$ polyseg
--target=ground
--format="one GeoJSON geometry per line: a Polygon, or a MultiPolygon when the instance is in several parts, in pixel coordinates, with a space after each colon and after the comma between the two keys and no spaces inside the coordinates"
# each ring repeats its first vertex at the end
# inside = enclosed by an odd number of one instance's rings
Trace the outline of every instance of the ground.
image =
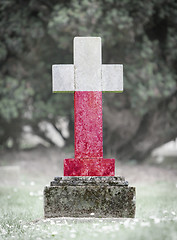
{"type": "Polygon", "coordinates": [[[0,239],[60,239],[64,240],[75,239],[79,240],[102,239],[154,239],[156,240],[171,239],[177,240],[177,206],[176,202],[177,196],[177,162],[172,162],[154,164],[154,161],[148,162],[138,165],[134,160],[127,163],[116,162],[116,175],[123,175],[131,186],[135,186],[137,191],[136,208],[136,219],[79,219],[43,219],[43,192],[44,186],[49,184],[53,177],[62,175],[63,158],[73,157],[71,153],[54,148],[48,149],[42,148],[29,151],[13,152],[1,152],[0,159],[0,239]]]}

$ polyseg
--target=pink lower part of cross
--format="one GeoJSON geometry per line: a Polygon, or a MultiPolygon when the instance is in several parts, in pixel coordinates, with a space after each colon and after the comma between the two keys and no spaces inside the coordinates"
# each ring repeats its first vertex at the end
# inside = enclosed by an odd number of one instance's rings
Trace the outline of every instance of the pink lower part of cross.
{"type": "Polygon", "coordinates": [[[115,174],[115,160],[113,159],[105,159],[101,158],[99,159],[65,159],[64,162],[64,176],[114,176],[115,174]]]}
{"type": "Polygon", "coordinates": [[[98,91],[78,91],[74,93],[74,103],[75,131],[75,159],[64,159],[64,176],[115,176],[115,159],[103,159],[103,143],[102,120],[102,92],[98,91]]]}

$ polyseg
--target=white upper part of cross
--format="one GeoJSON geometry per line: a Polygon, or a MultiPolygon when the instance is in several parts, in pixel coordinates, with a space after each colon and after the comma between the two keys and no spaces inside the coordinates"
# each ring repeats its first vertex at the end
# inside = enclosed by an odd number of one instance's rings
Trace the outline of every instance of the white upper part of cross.
{"type": "Polygon", "coordinates": [[[101,43],[101,37],[74,37],[74,64],[58,64],[52,66],[53,91],[54,92],[92,91],[104,91],[123,92],[123,65],[117,64],[102,64],[101,43]]]}

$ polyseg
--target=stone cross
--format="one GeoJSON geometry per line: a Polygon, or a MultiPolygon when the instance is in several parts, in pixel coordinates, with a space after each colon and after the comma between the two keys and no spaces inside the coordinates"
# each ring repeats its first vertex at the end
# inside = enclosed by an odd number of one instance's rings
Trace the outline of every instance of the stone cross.
{"type": "Polygon", "coordinates": [[[109,65],[102,64],[101,47],[101,37],[74,37],[74,64],[52,65],[53,87],[53,92],[74,92],[74,110],[75,150],[75,158],[71,159],[64,159],[64,176],[115,176],[115,159],[103,159],[103,143],[102,120],[102,91],[121,92],[123,91],[123,66],[118,64],[107,64],[109,65]]]}

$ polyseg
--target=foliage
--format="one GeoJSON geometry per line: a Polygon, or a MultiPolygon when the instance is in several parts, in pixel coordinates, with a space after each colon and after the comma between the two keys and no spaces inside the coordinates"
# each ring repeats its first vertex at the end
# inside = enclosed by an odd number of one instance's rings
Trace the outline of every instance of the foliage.
{"type": "MultiPolygon", "coordinates": [[[[154,0],[144,2],[140,0],[135,1],[127,0],[122,1],[106,0],[89,0],[57,1],[29,0],[25,1],[19,0],[1,1],[0,6],[0,61],[1,65],[0,82],[0,143],[5,146],[9,137],[14,139],[14,146],[18,145],[18,140],[22,131],[22,126],[28,124],[36,128],[41,120],[46,120],[56,125],[57,116],[66,116],[72,123],[73,105],[73,96],[69,94],[51,94],[51,63],[72,63],[72,43],[74,36],[101,36],[103,44],[103,63],[124,63],[124,73],[125,91],[124,95],[104,94],[104,103],[116,112],[128,109],[131,116],[136,115],[139,126],[143,117],[153,109],[157,109],[160,102],[174,94],[176,90],[177,73],[176,69],[177,45],[176,25],[177,21],[177,4],[175,0],[154,0]],[[14,128],[19,129],[13,133],[14,128]]],[[[106,139],[110,127],[107,119],[105,123],[106,139]]],[[[120,129],[116,129],[114,138],[121,138],[118,133],[120,129]]],[[[107,139],[106,143],[110,146],[114,139],[107,139]]],[[[169,112],[169,117],[172,117],[173,111],[169,112]]]]}

